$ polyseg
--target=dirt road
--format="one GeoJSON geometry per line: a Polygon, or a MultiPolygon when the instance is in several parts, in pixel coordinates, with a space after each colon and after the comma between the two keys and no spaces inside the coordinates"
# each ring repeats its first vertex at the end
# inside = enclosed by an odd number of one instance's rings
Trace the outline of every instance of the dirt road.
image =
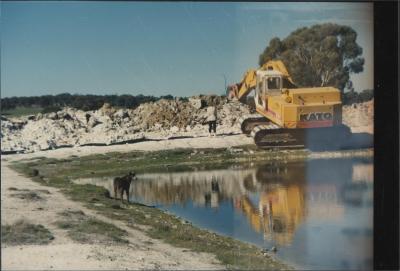
{"type": "Polygon", "coordinates": [[[8,156],[2,156],[2,160],[5,159],[9,161],[24,159],[29,159],[42,156],[50,158],[64,158],[72,155],[81,156],[103,153],[112,152],[148,151],[152,151],[165,150],[179,148],[224,148],[250,144],[254,144],[253,138],[241,134],[239,135],[220,135],[216,137],[209,137],[185,138],[169,140],[153,141],[146,141],[133,144],[114,145],[106,146],[88,146],[69,148],[62,148],[49,151],[40,151],[32,153],[6,155],[8,156]]]}
{"type": "Polygon", "coordinates": [[[40,224],[49,229],[55,238],[47,245],[28,245],[8,246],[2,245],[2,270],[46,270],[50,269],[59,270],[89,270],[101,269],[105,270],[126,269],[179,269],[183,270],[194,269],[222,269],[213,255],[204,253],[194,253],[181,248],[177,248],[148,237],[139,230],[135,230],[118,221],[113,221],[94,212],[68,199],[55,188],[42,186],[8,168],[8,162],[3,160],[1,166],[1,209],[2,215],[1,219],[2,225],[11,224],[19,219],[23,219],[34,224],[40,224]],[[54,223],[60,219],[59,213],[66,210],[75,211],[80,210],[89,216],[108,223],[112,223],[119,228],[127,231],[129,244],[115,245],[89,244],[82,244],[75,242],[68,237],[66,231],[57,227],[54,223]],[[26,189],[30,191],[35,191],[45,200],[37,201],[30,201],[13,197],[12,194],[21,189],[26,189]]]}

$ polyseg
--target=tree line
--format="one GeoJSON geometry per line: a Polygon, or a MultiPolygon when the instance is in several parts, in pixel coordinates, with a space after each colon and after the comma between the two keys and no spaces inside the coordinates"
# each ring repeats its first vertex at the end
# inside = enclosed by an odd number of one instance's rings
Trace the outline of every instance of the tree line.
{"type": "Polygon", "coordinates": [[[33,96],[29,97],[13,97],[1,98],[1,111],[14,109],[17,107],[40,107],[48,110],[45,111],[55,111],[54,108],[61,108],[67,106],[72,107],[86,111],[99,109],[105,103],[111,104],[112,106],[128,108],[135,108],[143,103],[152,102],[162,99],[174,99],[173,95],[167,95],[158,97],[152,96],[139,95],[135,96],[131,95],[86,95],[64,93],[56,95],[33,96]]]}
{"type": "Polygon", "coordinates": [[[356,103],[360,103],[368,101],[373,99],[374,97],[374,91],[371,89],[367,89],[360,92],[357,92],[353,90],[346,92],[342,94],[342,101],[344,105],[350,105],[356,103]]]}

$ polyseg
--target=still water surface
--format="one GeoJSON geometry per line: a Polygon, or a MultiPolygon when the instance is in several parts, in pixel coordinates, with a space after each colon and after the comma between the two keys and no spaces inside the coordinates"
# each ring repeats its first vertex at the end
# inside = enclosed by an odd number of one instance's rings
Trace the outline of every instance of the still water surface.
{"type": "MultiPolygon", "coordinates": [[[[373,215],[373,168],[372,159],[322,159],[303,162],[281,163],[272,163],[254,166],[238,166],[220,170],[157,173],[138,175],[139,179],[130,186],[131,200],[154,206],[177,215],[200,227],[266,248],[277,247],[277,257],[300,269],[362,269],[372,269],[373,215]]],[[[90,183],[107,187],[113,197],[112,178],[79,179],[78,183],[90,183]]]]}

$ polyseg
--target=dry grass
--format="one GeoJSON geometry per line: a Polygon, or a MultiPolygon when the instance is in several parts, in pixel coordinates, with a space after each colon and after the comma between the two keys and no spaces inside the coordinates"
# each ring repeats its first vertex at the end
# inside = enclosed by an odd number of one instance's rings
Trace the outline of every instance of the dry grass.
{"type": "Polygon", "coordinates": [[[40,225],[31,224],[24,220],[20,220],[11,225],[1,225],[1,240],[3,244],[14,245],[37,244],[47,244],[51,242],[54,238],[50,231],[43,226],[39,224],[40,225]]]}
{"type": "Polygon", "coordinates": [[[16,190],[20,192],[12,194],[9,196],[25,200],[32,201],[40,201],[45,199],[43,198],[36,193],[36,192],[28,190],[16,190]]]}
{"type": "Polygon", "coordinates": [[[64,218],[56,223],[58,227],[64,229],[68,231],[68,235],[71,239],[80,243],[90,244],[99,243],[105,244],[116,243],[128,243],[128,241],[124,238],[127,234],[127,232],[113,225],[87,216],[81,211],[65,211],[59,214],[64,218]]]}

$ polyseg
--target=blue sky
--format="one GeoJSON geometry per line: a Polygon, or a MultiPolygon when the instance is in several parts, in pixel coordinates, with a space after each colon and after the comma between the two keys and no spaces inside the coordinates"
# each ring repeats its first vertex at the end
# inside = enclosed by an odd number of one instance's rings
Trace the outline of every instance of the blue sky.
{"type": "Polygon", "coordinates": [[[366,60],[363,72],[352,77],[356,91],[373,87],[373,3],[250,3],[208,2],[200,3],[188,2],[154,3],[132,2],[34,2],[1,2],[1,97],[55,94],[66,92],[88,94],[130,94],[187,96],[212,93],[220,94],[224,93],[225,77],[228,84],[238,82],[246,70],[258,66],[258,57],[273,36],[284,38],[299,27],[328,22],[351,26],[358,32],[358,42],[363,49],[363,55],[366,60]]]}

